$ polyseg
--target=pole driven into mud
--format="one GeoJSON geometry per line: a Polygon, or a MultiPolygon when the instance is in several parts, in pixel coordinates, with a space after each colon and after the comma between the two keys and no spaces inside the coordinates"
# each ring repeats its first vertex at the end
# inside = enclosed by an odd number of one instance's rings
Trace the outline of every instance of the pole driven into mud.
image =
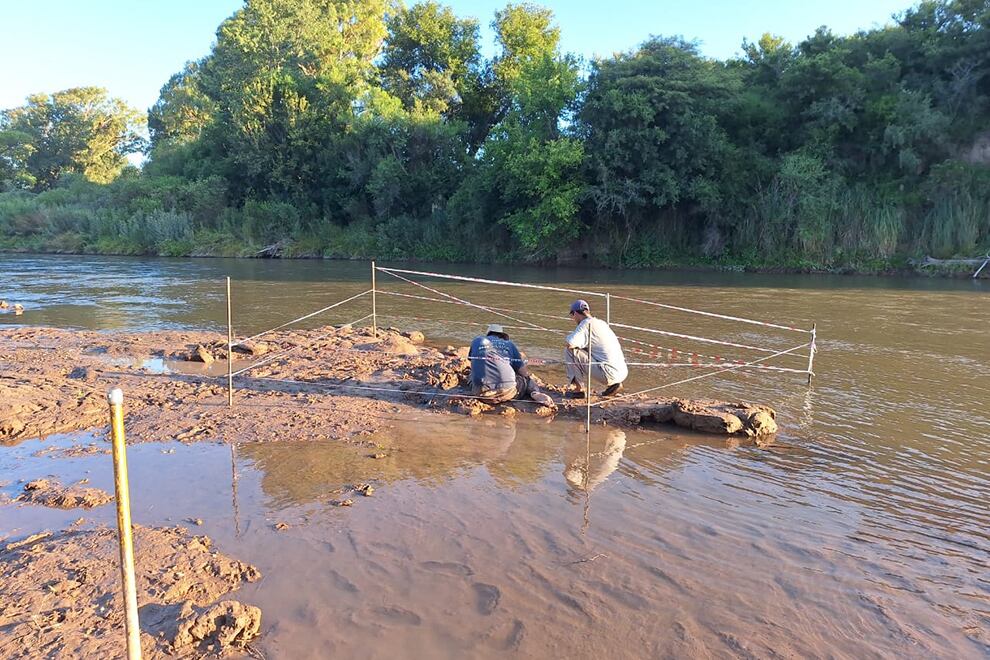
{"type": "Polygon", "coordinates": [[[810,386],[814,375],[813,368],[814,357],[816,350],[816,332],[817,324],[814,322],[811,332],[811,340],[809,346],[809,358],[807,372],[807,385],[810,386]]]}
{"type": "Polygon", "coordinates": [[[371,261],[371,287],[372,309],[372,316],[373,336],[377,337],[377,325],[376,302],[376,266],[375,261],[371,261]]]}
{"type": "Polygon", "coordinates": [[[593,327],[589,322],[588,331],[588,353],[586,394],[587,401],[586,416],[586,432],[589,436],[590,443],[591,414],[592,382],[593,355],[592,351],[593,343],[593,327]]]}
{"type": "Polygon", "coordinates": [[[231,281],[229,275],[226,279],[226,294],[227,316],[228,343],[227,366],[228,394],[228,407],[232,407],[233,403],[233,353],[232,349],[233,345],[232,313],[231,296],[231,281]]]}
{"type": "Polygon", "coordinates": [[[123,415],[123,393],[121,389],[115,388],[107,394],[110,407],[112,448],[121,575],[125,612],[125,624],[128,660],[141,660],[140,631],[137,604],[132,532],[123,415]]]}

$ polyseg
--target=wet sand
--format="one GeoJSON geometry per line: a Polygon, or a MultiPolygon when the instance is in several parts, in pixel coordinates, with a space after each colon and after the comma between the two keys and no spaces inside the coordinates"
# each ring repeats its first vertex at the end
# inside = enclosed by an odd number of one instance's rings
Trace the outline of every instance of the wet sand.
{"type": "MultiPolygon", "coordinates": [[[[217,444],[145,443],[130,448],[134,516],[142,525],[182,525],[210,536],[221,550],[257,567],[266,578],[240,587],[236,599],[262,608],[263,624],[256,647],[269,657],[538,657],[561,653],[576,657],[979,657],[986,651],[986,622],[980,618],[979,563],[941,572],[948,585],[969,584],[969,614],[946,585],[933,592],[925,571],[871,550],[869,527],[849,504],[844,510],[816,511],[814,494],[802,495],[806,507],[784,507],[758,490],[760,479],[749,471],[759,465],[786,472],[787,455],[715,440],[653,432],[595,429],[589,441],[578,422],[564,422],[536,435],[535,421],[426,416],[411,424],[367,438],[377,448],[334,442],[217,444]],[[710,470],[729,461],[739,466],[726,483],[711,482],[710,470]],[[347,495],[355,484],[373,485],[373,496],[347,495]],[[926,613],[939,603],[955,606],[934,619],[926,613]],[[763,512],[756,526],[748,513],[755,508],[763,512]],[[807,539],[801,544],[789,540],[797,531],[807,539]],[[659,507],[651,491],[666,494],[659,507]],[[352,506],[338,506],[344,496],[353,498],[352,506]]],[[[20,444],[0,466],[0,475],[49,472],[66,483],[87,476],[97,488],[113,484],[108,460],[95,453],[68,458],[38,453],[41,447],[87,446],[93,436],[76,434],[20,444]]],[[[39,527],[66,526],[81,513],[21,504],[0,508],[15,537],[39,527]]],[[[113,523],[112,505],[86,511],[83,527],[113,523]]],[[[794,497],[799,484],[782,487],[794,497]]]]}

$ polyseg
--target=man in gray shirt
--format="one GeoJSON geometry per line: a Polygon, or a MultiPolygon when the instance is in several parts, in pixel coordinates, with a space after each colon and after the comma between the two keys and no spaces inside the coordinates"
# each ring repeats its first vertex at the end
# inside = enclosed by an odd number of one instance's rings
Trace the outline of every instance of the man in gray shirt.
{"type": "Polygon", "coordinates": [[[612,396],[621,390],[623,381],[628,377],[628,369],[617,337],[606,322],[591,315],[590,308],[585,300],[577,300],[571,305],[569,315],[577,325],[576,329],[567,336],[564,359],[569,384],[573,386],[573,394],[582,397],[584,385],[588,379],[588,371],[590,362],[591,377],[596,381],[606,386],[602,396],[612,396]]]}

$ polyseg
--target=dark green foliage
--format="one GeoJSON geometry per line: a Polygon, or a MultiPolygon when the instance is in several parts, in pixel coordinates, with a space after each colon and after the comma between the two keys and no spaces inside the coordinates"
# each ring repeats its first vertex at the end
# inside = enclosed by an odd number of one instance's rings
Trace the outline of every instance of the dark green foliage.
{"type": "Polygon", "coordinates": [[[282,256],[353,256],[441,260],[548,261],[581,253],[603,264],[631,267],[694,264],[848,270],[889,268],[914,255],[970,255],[990,249],[990,4],[985,0],[922,0],[885,27],[841,37],[823,27],[797,45],[766,33],[729,61],[711,60],[684,38],[652,37],[628,51],[586,64],[559,50],[560,32],[549,10],[530,4],[509,4],[492,18],[497,50],[490,59],[482,56],[478,24],[431,0],[406,7],[386,0],[248,0],[219,27],[213,51],[171,77],[147,115],[152,147],[141,171],[125,165],[124,156],[140,146],[133,114],[100,90],[84,88],[35,97],[0,118],[0,248],[138,254],[216,254],[248,256],[275,244],[282,256]]]}

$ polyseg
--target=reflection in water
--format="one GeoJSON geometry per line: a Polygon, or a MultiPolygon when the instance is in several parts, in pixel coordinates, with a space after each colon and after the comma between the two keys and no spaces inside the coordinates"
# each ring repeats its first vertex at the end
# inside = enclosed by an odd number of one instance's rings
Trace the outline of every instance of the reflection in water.
{"type": "Polygon", "coordinates": [[[566,481],[573,490],[589,493],[606,480],[617,468],[621,459],[626,446],[626,433],[617,429],[609,429],[606,436],[604,449],[594,453],[589,452],[584,456],[576,458],[565,465],[563,474],[566,481]]]}
{"type": "MultiPolygon", "coordinates": [[[[244,599],[262,605],[271,624],[264,645],[270,655],[304,657],[317,647],[335,654],[452,657],[499,655],[515,649],[522,656],[699,657],[709,656],[986,657],[990,638],[990,400],[987,286],[985,282],[513,269],[513,279],[611,289],[615,293],[746,316],[765,316],[807,327],[817,320],[820,342],[813,389],[799,378],[747,371],[689,383],[674,394],[765,402],[778,408],[783,434],[772,451],[680,434],[593,428],[589,438],[575,422],[427,416],[368,438],[372,445],[307,442],[239,445],[235,455],[185,447],[174,456],[196,457],[184,470],[161,470],[159,452],[135,450],[135,474],[147,473],[145,522],[197,515],[226,524],[208,529],[225,551],[260,565],[267,579],[245,590],[244,599]],[[336,490],[358,482],[375,483],[378,492],[347,509],[328,508],[336,490]],[[294,524],[277,534],[265,522],[277,518],[294,524]]],[[[237,332],[246,335],[364,289],[367,264],[0,256],[0,298],[23,301],[28,311],[10,322],[110,328],[222,326],[224,274],[234,276],[237,332]]],[[[780,349],[793,340],[716,320],[698,320],[613,300],[613,319],[780,349]]],[[[434,318],[414,323],[435,343],[465,344],[477,329],[456,322],[487,323],[484,313],[461,307],[436,307],[379,296],[379,313],[406,327],[410,316],[434,318]]],[[[464,298],[550,313],[569,304],[569,297],[457,283],[446,289],[464,298]]],[[[557,357],[557,336],[520,330],[518,340],[534,357],[557,357]]],[[[684,371],[642,368],[631,375],[630,388],[680,379],[684,371]]],[[[538,367],[540,375],[559,383],[564,374],[538,367]]],[[[501,275],[479,267],[463,268],[468,275],[501,275]]],[[[16,510],[17,525],[31,512],[16,510]]]]}

